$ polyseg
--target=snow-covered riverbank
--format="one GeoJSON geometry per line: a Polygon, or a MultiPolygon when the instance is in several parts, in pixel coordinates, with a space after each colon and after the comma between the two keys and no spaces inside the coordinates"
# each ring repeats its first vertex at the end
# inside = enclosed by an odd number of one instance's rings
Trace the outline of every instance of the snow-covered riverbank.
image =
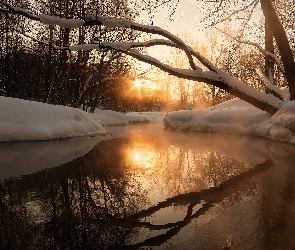
{"type": "Polygon", "coordinates": [[[93,135],[106,133],[105,126],[109,126],[128,125],[137,122],[160,122],[164,121],[165,128],[180,131],[213,132],[232,133],[245,135],[256,136],[278,141],[283,141],[291,143],[295,143],[295,136],[293,132],[295,129],[295,102],[288,102],[273,116],[237,98],[227,102],[205,109],[192,111],[188,110],[171,112],[166,115],[164,112],[143,112],[121,113],[108,110],[96,110],[94,115],[75,108],[50,105],[36,102],[5,97],[0,97],[0,142],[17,141],[31,141],[61,139],[76,137],[93,135]]]}

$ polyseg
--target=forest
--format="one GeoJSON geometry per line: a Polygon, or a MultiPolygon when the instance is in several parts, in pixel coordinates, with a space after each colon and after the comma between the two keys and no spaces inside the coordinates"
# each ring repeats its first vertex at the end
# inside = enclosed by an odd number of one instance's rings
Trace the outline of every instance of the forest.
{"type": "MultiPolygon", "coordinates": [[[[93,112],[95,108],[101,107],[119,111],[148,110],[164,110],[169,105],[176,109],[189,109],[204,105],[209,106],[232,98],[236,96],[270,113],[275,113],[280,107],[259,98],[249,95],[223,83],[228,80],[216,81],[204,76],[191,77],[167,70],[166,64],[176,68],[187,67],[187,59],[192,66],[192,57],[198,58],[199,62],[194,62],[197,66],[215,73],[217,69],[221,72],[250,86],[257,90],[272,94],[280,99],[285,99],[278,88],[289,87],[291,99],[293,99],[294,45],[294,18],[291,14],[295,4],[291,1],[274,1],[272,7],[275,12],[267,11],[270,1],[253,1],[249,3],[234,3],[228,10],[226,0],[215,3],[211,1],[199,1],[195,4],[206,9],[203,19],[207,26],[210,46],[206,46],[197,41],[192,41],[192,49],[198,53],[189,52],[184,49],[187,44],[181,41],[153,40],[138,43],[143,33],[163,35],[163,31],[152,26],[140,24],[131,28],[109,27],[87,20],[89,13],[93,13],[137,22],[145,10],[152,21],[155,12],[162,6],[169,6],[172,19],[180,1],[149,1],[140,4],[132,1],[21,1],[5,3],[1,1],[1,57],[0,61],[1,81],[1,95],[42,102],[79,108],[93,112]],[[150,69],[157,82],[161,82],[156,91],[140,90],[140,98],[136,90],[132,90],[134,76],[138,75],[134,62],[130,57],[137,57],[129,51],[111,45],[126,42],[136,42],[130,48],[139,47],[140,52],[151,46],[162,44],[185,52],[182,54],[172,51],[167,63],[161,61],[160,70],[150,69]],[[86,20],[86,24],[75,29],[56,25],[44,25],[31,17],[40,13],[61,18],[86,20]],[[71,46],[100,44],[100,49],[71,49],[71,46]],[[252,22],[256,10],[262,8],[263,14],[258,21],[252,22]],[[233,19],[240,24],[240,30],[231,30],[233,19]],[[278,13],[277,21],[282,25],[275,29],[272,21],[278,13]],[[27,10],[28,15],[18,10],[27,10]],[[210,64],[205,60],[210,57],[210,64]],[[171,75],[163,74],[161,70],[171,75]],[[107,41],[108,45],[102,45],[107,41]]],[[[159,68],[157,64],[145,58],[136,58],[159,68]]],[[[145,77],[145,72],[139,72],[145,77]]]]}

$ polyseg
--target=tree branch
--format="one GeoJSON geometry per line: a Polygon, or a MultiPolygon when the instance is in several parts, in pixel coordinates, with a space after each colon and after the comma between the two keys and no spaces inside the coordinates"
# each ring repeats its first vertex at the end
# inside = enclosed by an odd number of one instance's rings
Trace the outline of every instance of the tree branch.
{"type": "Polygon", "coordinates": [[[259,67],[258,69],[257,67],[256,72],[258,75],[263,81],[266,87],[270,93],[271,94],[280,99],[283,101],[284,101],[283,93],[282,93],[281,89],[273,84],[273,79],[270,79],[266,76],[265,75],[259,67]]]}
{"type": "Polygon", "coordinates": [[[0,12],[16,14],[21,15],[32,20],[39,21],[41,21],[39,17],[30,13],[26,10],[21,8],[16,7],[12,7],[12,6],[3,1],[0,1],[0,5],[1,4],[8,9],[0,9],[0,12]]]}
{"type": "Polygon", "coordinates": [[[253,46],[258,49],[261,53],[267,56],[273,60],[278,66],[282,73],[284,73],[284,67],[281,63],[276,55],[264,49],[257,43],[252,42],[248,41],[243,41],[234,37],[227,33],[223,31],[216,27],[214,28],[218,30],[218,31],[235,40],[235,41],[239,43],[253,46]]]}
{"type": "Polygon", "coordinates": [[[257,4],[258,0],[255,0],[253,1],[248,5],[242,8],[235,11],[224,18],[216,22],[211,24],[210,26],[216,26],[216,25],[225,21],[229,19],[233,16],[248,9],[251,6],[257,4]]]}
{"type": "MultiPolygon", "coordinates": [[[[145,48],[154,46],[159,45],[168,46],[174,48],[179,48],[179,46],[173,42],[168,40],[162,39],[154,39],[143,42],[122,42],[118,43],[114,42],[110,43],[111,46],[117,46],[121,48],[126,50],[134,48],[145,48]]],[[[193,50],[191,47],[187,46],[187,48],[191,55],[198,59],[201,64],[211,71],[216,72],[219,70],[207,59],[199,53],[193,50]]],[[[72,50],[83,50],[87,49],[87,46],[91,49],[91,46],[98,49],[100,43],[98,42],[97,41],[96,45],[88,44],[88,45],[84,45],[70,46],[69,49],[72,50]]],[[[203,70],[200,68],[198,68],[198,70],[203,70]]]]}
{"type": "Polygon", "coordinates": [[[118,47],[118,43],[113,44],[109,42],[101,42],[101,47],[110,49],[114,49],[133,57],[134,58],[157,67],[162,70],[168,73],[177,77],[195,81],[203,82],[220,88],[242,99],[258,108],[263,106],[263,110],[271,114],[276,113],[282,106],[284,102],[278,98],[261,92],[246,84],[231,77],[224,72],[220,70],[216,72],[209,71],[205,72],[186,69],[182,69],[174,68],[166,64],[162,63],[158,60],[150,56],[141,54],[140,52],[134,49],[127,50],[119,46],[118,47]]]}
{"type": "Polygon", "coordinates": [[[182,40],[168,32],[169,31],[164,30],[159,27],[155,26],[143,25],[139,24],[127,19],[122,18],[122,19],[117,18],[113,18],[97,14],[92,14],[87,17],[87,20],[91,20],[95,21],[96,20],[106,27],[113,28],[117,27],[128,28],[139,31],[151,34],[161,35],[161,36],[165,37],[174,43],[177,44],[178,48],[183,50],[185,52],[188,59],[190,65],[193,70],[198,70],[198,69],[194,62],[188,47],[182,40]]]}

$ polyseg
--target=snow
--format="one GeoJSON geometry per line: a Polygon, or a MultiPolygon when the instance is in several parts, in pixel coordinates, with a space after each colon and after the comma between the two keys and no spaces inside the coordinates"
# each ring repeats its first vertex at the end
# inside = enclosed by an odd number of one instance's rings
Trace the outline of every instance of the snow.
{"type": "Polygon", "coordinates": [[[163,122],[166,129],[181,131],[210,132],[227,134],[227,133],[261,137],[276,141],[282,141],[295,144],[295,101],[288,102],[273,116],[237,98],[212,107],[200,110],[188,110],[176,111],[166,114],[163,112],[138,112],[122,113],[109,110],[96,109],[93,114],[77,109],[69,107],[51,105],[37,102],[6,97],[0,97],[0,142],[25,141],[37,141],[69,138],[91,136],[99,134],[107,134],[106,126],[116,126],[129,125],[135,123],[156,123],[163,122]]]}
{"type": "Polygon", "coordinates": [[[81,45],[77,45],[69,46],[69,49],[72,51],[87,50],[99,49],[100,47],[100,45],[98,44],[85,44],[81,45]]]}
{"type": "Polygon", "coordinates": [[[88,113],[81,110],[69,107],[51,105],[38,102],[0,96],[0,142],[17,141],[36,141],[45,140],[62,139],[100,134],[106,134],[106,129],[102,126],[119,125],[127,125],[136,122],[157,122],[163,119],[165,113],[159,113],[156,115],[153,113],[128,113],[124,114],[112,111],[104,110],[98,110],[93,114],[88,113]]]}
{"type": "Polygon", "coordinates": [[[41,14],[38,16],[41,22],[48,25],[57,25],[61,27],[68,28],[77,28],[81,27],[85,23],[83,20],[75,19],[71,19],[61,18],[53,16],[42,14],[41,14]]]}
{"type": "Polygon", "coordinates": [[[273,116],[237,98],[232,100],[203,110],[187,110],[171,112],[164,119],[164,124],[167,129],[182,131],[209,132],[216,132],[236,134],[251,136],[257,136],[276,141],[282,141],[295,144],[295,101],[288,102],[275,114],[273,116]]]}
{"type": "Polygon", "coordinates": [[[104,110],[96,109],[93,116],[98,122],[104,126],[113,126],[128,125],[134,123],[157,123],[162,122],[164,117],[166,113],[164,112],[136,112],[122,113],[109,110],[104,110]]]}
{"type": "Polygon", "coordinates": [[[16,98],[0,97],[0,115],[1,119],[0,124],[0,142],[9,141],[18,141],[41,140],[61,139],[87,135],[92,135],[105,132],[105,128],[95,120],[93,118],[90,114],[77,109],[67,107],[55,106],[36,102],[17,99],[16,98]]]}

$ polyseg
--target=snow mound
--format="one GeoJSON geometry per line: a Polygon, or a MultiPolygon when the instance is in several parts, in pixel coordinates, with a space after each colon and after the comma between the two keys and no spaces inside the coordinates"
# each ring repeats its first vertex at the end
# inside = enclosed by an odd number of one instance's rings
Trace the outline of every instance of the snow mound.
{"type": "Polygon", "coordinates": [[[291,143],[295,143],[295,101],[289,102],[286,104],[273,116],[237,98],[223,103],[203,110],[179,111],[172,112],[166,115],[164,122],[165,128],[174,130],[204,132],[218,132],[263,137],[272,140],[279,141],[283,141],[291,143]]]}
{"type": "Polygon", "coordinates": [[[295,142],[295,101],[291,101],[286,104],[276,113],[271,117],[269,126],[268,127],[269,133],[271,138],[275,140],[280,140],[289,142],[294,144],[295,142]]]}
{"type": "Polygon", "coordinates": [[[270,118],[270,115],[267,113],[254,107],[246,102],[239,99],[235,99],[215,106],[200,110],[192,110],[178,111],[170,113],[165,117],[164,122],[166,128],[177,130],[183,130],[203,132],[224,132],[242,134],[246,134],[255,128],[259,124],[270,118]]]}
{"type": "Polygon", "coordinates": [[[92,115],[81,110],[68,107],[50,105],[33,101],[24,100],[6,97],[0,97],[0,142],[11,141],[23,141],[44,140],[61,139],[88,135],[92,135],[101,133],[105,133],[104,127],[92,117],[92,115]]]}

